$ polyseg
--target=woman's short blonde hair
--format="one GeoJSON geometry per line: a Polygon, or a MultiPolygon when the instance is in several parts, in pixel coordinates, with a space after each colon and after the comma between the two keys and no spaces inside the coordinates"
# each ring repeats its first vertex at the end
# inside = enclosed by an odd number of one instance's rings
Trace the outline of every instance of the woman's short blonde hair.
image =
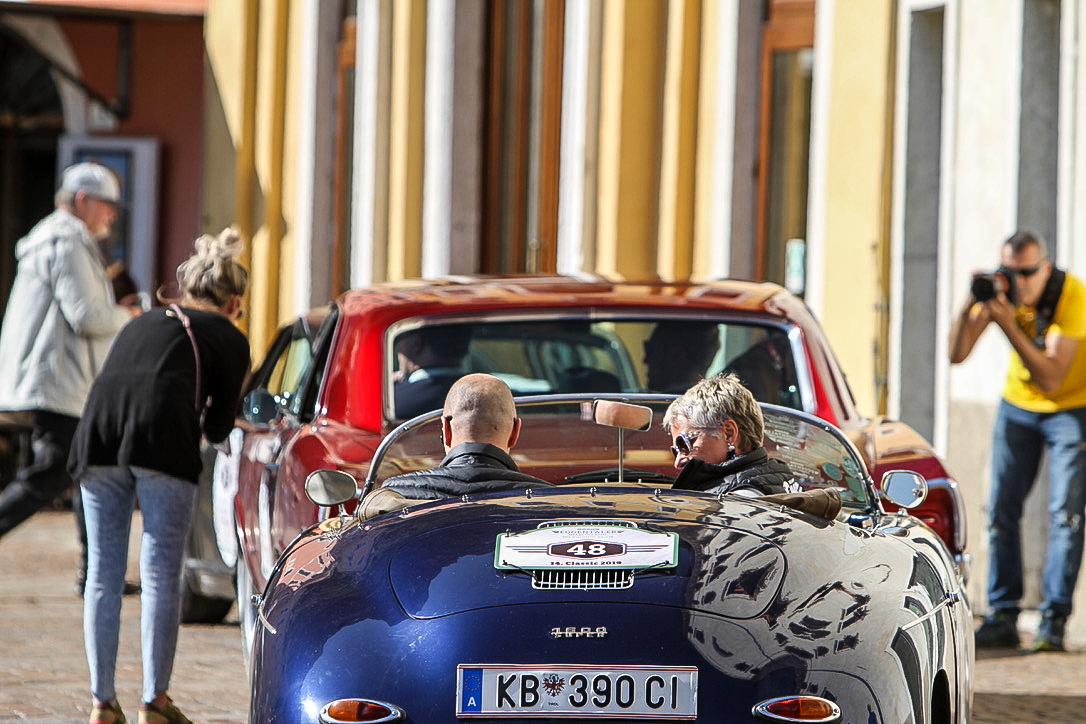
{"type": "Polygon", "coordinates": [[[244,295],[248,288],[249,272],[237,259],[244,250],[244,243],[236,229],[229,227],[215,236],[205,234],[195,240],[195,253],[177,267],[177,282],[183,298],[209,303],[216,307],[224,307],[233,297],[244,295]]]}
{"type": "Polygon", "coordinates": [[[692,427],[708,430],[720,430],[729,419],[737,423],[742,450],[750,450],[762,446],[764,435],[764,422],[760,407],[750,391],[745,387],[734,372],[724,372],[700,381],[671,403],[665,414],[663,422],[664,429],[670,434],[672,424],[676,417],[684,417],[692,427]]]}

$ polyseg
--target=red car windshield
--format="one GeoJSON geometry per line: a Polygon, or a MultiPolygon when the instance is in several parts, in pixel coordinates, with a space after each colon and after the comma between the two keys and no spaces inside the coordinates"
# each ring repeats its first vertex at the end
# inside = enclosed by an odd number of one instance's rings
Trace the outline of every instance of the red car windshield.
{"type": "Polygon", "coordinates": [[[802,390],[790,338],[782,327],[710,318],[584,318],[558,319],[551,318],[481,319],[419,325],[409,321],[390,330],[390,376],[397,419],[407,419],[440,406],[448,387],[461,375],[476,372],[490,373],[504,379],[517,396],[553,393],[682,393],[700,379],[725,370],[734,370],[759,401],[804,410],[802,390]]]}

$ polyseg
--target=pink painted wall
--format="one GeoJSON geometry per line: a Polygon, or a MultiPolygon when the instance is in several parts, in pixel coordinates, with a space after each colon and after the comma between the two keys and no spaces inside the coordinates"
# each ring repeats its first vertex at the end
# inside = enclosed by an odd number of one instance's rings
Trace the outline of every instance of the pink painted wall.
{"type": "MultiPolygon", "coordinates": [[[[173,281],[175,267],[191,253],[193,239],[201,232],[201,184],[204,147],[203,116],[203,66],[204,60],[203,19],[141,18],[132,18],[131,45],[130,112],[116,127],[115,135],[155,136],[160,143],[157,236],[155,243],[154,283],[156,287],[173,281]]],[[[115,19],[69,19],[59,21],[78,58],[86,82],[105,98],[116,98],[118,79],[119,26],[115,19]]]]}

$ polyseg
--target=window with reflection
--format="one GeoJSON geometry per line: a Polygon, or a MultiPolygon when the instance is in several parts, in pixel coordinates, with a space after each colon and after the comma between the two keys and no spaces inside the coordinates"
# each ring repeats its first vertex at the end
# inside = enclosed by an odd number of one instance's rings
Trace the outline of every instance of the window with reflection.
{"type": "Polygon", "coordinates": [[[504,379],[515,394],[651,392],[679,395],[701,379],[726,370],[735,371],[758,400],[803,410],[791,340],[783,328],[731,320],[645,317],[604,319],[526,319],[403,325],[390,331],[389,383],[393,391],[396,418],[405,419],[442,406],[447,389],[462,375],[481,371],[504,379]]]}

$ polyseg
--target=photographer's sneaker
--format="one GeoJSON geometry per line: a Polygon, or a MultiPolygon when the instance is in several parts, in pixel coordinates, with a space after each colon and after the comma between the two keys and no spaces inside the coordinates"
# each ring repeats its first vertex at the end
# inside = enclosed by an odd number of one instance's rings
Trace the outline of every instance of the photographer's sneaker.
{"type": "Polygon", "coordinates": [[[1017,612],[997,610],[988,615],[975,633],[975,644],[977,648],[1015,648],[1019,646],[1020,641],[1017,629],[1017,612]]]}
{"type": "Polygon", "coordinates": [[[149,703],[143,703],[140,707],[138,719],[139,724],[193,724],[178,708],[169,697],[166,702],[161,708],[149,703]]]}
{"type": "Polygon", "coordinates": [[[1034,652],[1061,652],[1066,650],[1064,644],[1064,635],[1066,624],[1066,616],[1056,613],[1046,611],[1043,616],[1033,648],[1034,652]]]}

